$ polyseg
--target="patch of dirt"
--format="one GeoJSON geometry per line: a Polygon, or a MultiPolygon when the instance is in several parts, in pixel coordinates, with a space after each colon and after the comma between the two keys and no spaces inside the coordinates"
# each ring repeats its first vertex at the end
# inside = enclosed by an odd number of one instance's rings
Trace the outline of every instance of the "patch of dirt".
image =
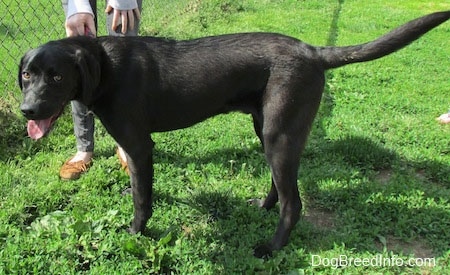
{"type": "Polygon", "coordinates": [[[423,182],[427,181],[426,171],[423,169],[418,169],[420,170],[417,170],[415,175],[417,175],[415,176],[423,182]]]}
{"type": "Polygon", "coordinates": [[[303,217],[304,219],[305,220],[313,224],[315,227],[320,228],[325,228],[329,229],[335,227],[335,217],[334,213],[328,212],[323,210],[312,208],[308,208],[305,213],[303,217]]]}
{"type": "MultiPolygon", "coordinates": [[[[386,242],[386,248],[388,251],[392,251],[396,253],[401,253],[404,255],[408,255],[413,254],[417,258],[430,258],[434,257],[433,250],[424,243],[418,240],[410,242],[406,242],[399,239],[393,236],[388,236],[385,238],[386,242]]],[[[377,240],[376,245],[378,249],[383,250],[384,245],[381,241],[377,240]]]]}
{"type": "Polygon", "coordinates": [[[390,180],[392,176],[392,170],[390,169],[385,169],[378,171],[378,173],[375,178],[376,178],[377,181],[384,185],[388,183],[390,180]]]}

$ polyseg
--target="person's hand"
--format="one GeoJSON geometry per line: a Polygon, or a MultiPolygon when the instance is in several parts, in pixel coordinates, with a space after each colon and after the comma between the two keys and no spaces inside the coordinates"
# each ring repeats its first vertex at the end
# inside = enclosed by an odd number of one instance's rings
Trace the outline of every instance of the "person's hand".
{"type": "Polygon", "coordinates": [[[122,35],[126,33],[128,29],[129,26],[131,28],[129,29],[134,29],[135,23],[135,15],[137,20],[140,20],[140,12],[138,8],[137,8],[130,10],[121,10],[115,9],[111,6],[108,4],[105,10],[105,13],[109,14],[112,10],[114,12],[113,16],[112,25],[111,27],[114,32],[120,24],[122,26],[121,31],[122,35]]]}
{"type": "Polygon", "coordinates": [[[96,35],[96,31],[94,19],[92,15],[88,13],[76,13],[66,19],[65,26],[67,36],[69,37],[86,35],[95,37],[96,35]]]}

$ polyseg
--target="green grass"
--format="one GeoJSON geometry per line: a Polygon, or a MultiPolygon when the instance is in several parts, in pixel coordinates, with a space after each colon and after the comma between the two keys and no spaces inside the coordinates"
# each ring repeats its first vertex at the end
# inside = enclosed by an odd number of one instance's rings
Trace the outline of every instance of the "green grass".
{"type": "MultiPolygon", "coordinates": [[[[67,182],[58,179],[59,166],[75,151],[69,107],[48,138],[35,142],[26,137],[24,120],[18,113],[16,99],[8,92],[0,92],[0,274],[69,274],[73,273],[116,274],[180,273],[217,274],[243,273],[248,274],[444,274],[450,267],[450,126],[437,124],[434,118],[449,108],[450,74],[449,23],[445,23],[398,53],[373,62],[349,66],[329,72],[325,95],[304,154],[298,180],[304,204],[304,217],[292,232],[289,244],[266,261],[252,257],[252,246],[271,237],[278,220],[277,210],[267,212],[247,205],[247,198],[264,197],[270,186],[270,174],[248,116],[237,114],[218,116],[188,129],[154,135],[155,148],[154,212],[144,235],[132,236],[126,232],[132,217],[132,197],[120,195],[129,185],[129,179],[120,168],[114,152],[114,142],[101,125],[97,123],[95,164],[79,181],[67,182]],[[349,258],[434,258],[437,264],[432,267],[395,266],[349,267],[313,266],[312,255],[331,259],[343,255],[349,258]]],[[[232,32],[260,31],[281,32],[316,45],[345,45],[366,42],[411,19],[432,11],[450,9],[449,1],[370,1],[218,1],[149,1],[145,2],[141,33],[183,39],[232,32]]]]}

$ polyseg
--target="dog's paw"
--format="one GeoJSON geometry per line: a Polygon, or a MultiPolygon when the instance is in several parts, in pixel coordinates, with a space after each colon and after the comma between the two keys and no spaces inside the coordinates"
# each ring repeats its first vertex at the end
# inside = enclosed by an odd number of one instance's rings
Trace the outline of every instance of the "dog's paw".
{"type": "Polygon", "coordinates": [[[132,189],[133,188],[129,187],[125,189],[124,189],[121,194],[122,196],[131,195],[132,193],[132,189]]]}
{"type": "Polygon", "coordinates": [[[267,244],[261,244],[263,245],[258,245],[254,250],[254,256],[258,258],[267,259],[271,257],[272,257],[272,253],[273,249],[272,249],[271,245],[267,244]]]}
{"type": "Polygon", "coordinates": [[[129,227],[127,230],[127,232],[133,235],[137,234],[138,232],[139,234],[139,231],[134,229],[132,228],[134,227],[129,227]]]}
{"type": "Polygon", "coordinates": [[[250,199],[246,201],[248,202],[247,203],[252,206],[256,206],[262,208],[264,203],[264,200],[260,199],[250,199]]]}

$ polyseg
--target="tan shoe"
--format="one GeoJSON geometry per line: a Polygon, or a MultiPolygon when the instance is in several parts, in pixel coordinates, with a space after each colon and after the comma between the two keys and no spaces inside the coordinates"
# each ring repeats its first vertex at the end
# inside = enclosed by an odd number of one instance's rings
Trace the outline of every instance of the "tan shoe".
{"type": "Polygon", "coordinates": [[[86,162],[82,161],[82,160],[75,162],[71,162],[72,158],[71,158],[64,163],[60,170],[60,178],[64,180],[75,180],[80,178],[81,174],[87,171],[92,165],[92,161],[86,162]]]}
{"type": "Polygon", "coordinates": [[[120,162],[122,169],[125,170],[128,175],[130,174],[129,171],[127,161],[128,160],[124,159],[120,153],[119,148],[117,148],[116,153],[120,162]]]}

